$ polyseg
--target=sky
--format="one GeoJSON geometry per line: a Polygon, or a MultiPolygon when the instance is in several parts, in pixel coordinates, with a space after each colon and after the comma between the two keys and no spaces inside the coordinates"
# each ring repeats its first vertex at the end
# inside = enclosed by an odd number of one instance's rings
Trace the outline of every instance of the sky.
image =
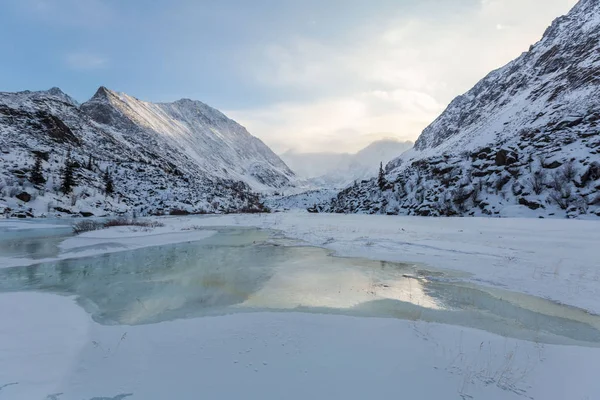
{"type": "Polygon", "coordinates": [[[488,73],[512,60],[538,40],[553,19],[567,12],[577,0],[191,0],[3,0],[0,16],[0,91],[41,90],[56,86],[83,103],[102,85],[147,101],[164,102],[185,98],[200,100],[222,111],[245,126],[277,152],[356,152],[373,141],[384,138],[415,140],[423,129],[439,115],[453,98],[465,92],[488,73]]]}

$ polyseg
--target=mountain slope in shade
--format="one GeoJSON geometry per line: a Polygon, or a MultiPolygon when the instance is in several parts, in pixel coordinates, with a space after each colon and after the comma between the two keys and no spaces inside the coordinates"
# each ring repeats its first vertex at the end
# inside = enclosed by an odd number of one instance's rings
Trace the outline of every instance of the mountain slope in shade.
{"type": "Polygon", "coordinates": [[[333,202],[321,208],[329,211],[431,215],[510,215],[571,216],[600,214],[600,126],[600,0],[581,0],[569,14],[554,21],[540,41],[511,63],[491,73],[465,94],[456,98],[441,115],[422,134],[415,143],[415,147],[387,165],[387,184],[381,189],[375,180],[342,192],[333,202]]]}
{"type": "Polygon", "coordinates": [[[85,212],[103,214],[136,210],[142,213],[162,213],[177,210],[184,212],[222,212],[261,209],[256,190],[273,190],[293,184],[294,174],[271,150],[242,127],[219,112],[199,102],[184,100],[167,104],[154,104],[140,101],[127,95],[100,88],[91,100],[81,105],[58,89],[54,88],[48,91],[11,93],[0,93],[0,211],[22,215],[61,212],[85,212]],[[59,193],[62,169],[69,149],[74,162],[77,185],[72,195],[66,196],[59,193]],[[43,155],[43,174],[48,181],[42,185],[34,185],[29,181],[35,154],[43,155]],[[114,178],[116,194],[105,197],[103,177],[107,168],[114,178]],[[17,196],[28,200],[18,200],[17,196]]]}
{"type": "Polygon", "coordinates": [[[290,150],[280,156],[300,178],[306,179],[311,187],[328,189],[345,187],[357,180],[369,179],[375,176],[381,162],[385,165],[399,154],[411,148],[414,143],[407,141],[399,141],[392,139],[384,139],[372,143],[355,154],[343,153],[297,153],[290,150]]]}

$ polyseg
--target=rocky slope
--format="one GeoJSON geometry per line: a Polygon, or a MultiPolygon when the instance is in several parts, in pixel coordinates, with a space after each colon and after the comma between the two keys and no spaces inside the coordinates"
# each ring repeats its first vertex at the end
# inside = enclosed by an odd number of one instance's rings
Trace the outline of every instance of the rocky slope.
{"type": "Polygon", "coordinates": [[[491,73],[465,94],[456,98],[439,118],[426,128],[417,141],[414,148],[387,164],[385,180],[373,179],[345,189],[332,201],[319,207],[322,211],[422,215],[563,216],[600,215],[600,76],[600,0],[581,0],[569,14],[554,21],[540,41],[511,63],[491,73]]]}
{"type": "Polygon", "coordinates": [[[101,87],[90,101],[80,105],[57,88],[40,92],[0,93],[0,214],[24,216],[61,213],[79,213],[99,215],[136,211],[141,213],[254,211],[262,208],[256,191],[274,190],[294,184],[295,175],[269,148],[239,125],[218,111],[198,101],[182,100],[167,104],[153,104],[101,87]],[[70,149],[76,184],[71,193],[65,195],[59,190],[66,156],[70,149]],[[42,174],[46,182],[34,184],[30,176],[36,155],[42,159],[42,174]],[[114,183],[114,195],[105,195],[105,176],[107,169],[114,183]]]}

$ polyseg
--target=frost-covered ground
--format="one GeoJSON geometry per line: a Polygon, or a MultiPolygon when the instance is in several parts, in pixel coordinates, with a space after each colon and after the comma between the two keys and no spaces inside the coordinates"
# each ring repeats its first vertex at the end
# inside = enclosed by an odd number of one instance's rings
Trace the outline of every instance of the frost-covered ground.
{"type": "Polygon", "coordinates": [[[0,319],[19,322],[0,326],[0,397],[10,399],[84,400],[129,399],[155,400],[170,399],[333,399],[397,398],[432,399],[595,399],[600,395],[600,383],[596,377],[600,349],[546,345],[509,339],[479,331],[436,324],[418,323],[392,319],[362,318],[322,315],[275,313],[243,314],[167,322],[138,326],[102,326],[94,322],[72,299],[52,294],[0,294],[0,319]]]}
{"type": "Polygon", "coordinates": [[[288,195],[271,196],[265,199],[265,205],[272,210],[284,211],[293,210],[305,210],[319,204],[330,201],[337,195],[338,191],[334,189],[319,189],[315,190],[309,190],[301,193],[288,195]]]}
{"type": "MultiPolygon", "coordinates": [[[[0,311],[0,328],[0,399],[83,400],[237,398],[261,399],[402,398],[445,399],[600,399],[600,382],[597,377],[600,348],[554,345],[512,339],[464,327],[404,320],[293,313],[252,313],[190,319],[135,326],[121,325],[107,326],[94,322],[72,298],[43,293],[0,293],[0,311]]],[[[91,248],[96,253],[115,249],[109,243],[135,241],[131,248],[198,239],[192,236],[222,226],[253,226],[280,230],[289,237],[334,250],[338,255],[423,263],[426,270],[447,269],[458,271],[451,276],[544,297],[600,313],[600,265],[596,256],[600,235],[599,221],[516,219],[441,219],[409,217],[280,213],[264,215],[164,218],[165,226],[142,232],[118,227],[66,239],[61,246],[62,250],[91,248]]],[[[30,227],[27,222],[12,221],[0,226],[15,231],[30,227]]]]}

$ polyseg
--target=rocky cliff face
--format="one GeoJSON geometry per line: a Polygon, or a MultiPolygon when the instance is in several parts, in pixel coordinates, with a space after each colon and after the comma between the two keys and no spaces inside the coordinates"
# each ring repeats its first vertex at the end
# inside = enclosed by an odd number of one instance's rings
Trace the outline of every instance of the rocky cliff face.
{"type": "Polygon", "coordinates": [[[200,102],[183,100],[167,104],[154,104],[140,101],[128,95],[116,93],[101,87],[90,101],[80,105],[57,88],[40,92],[0,93],[0,212],[20,216],[60,213],[108,214],[135,210],[140,213],[251,211],[262,209],[256,191],[267,191],[294,184],[295,175],[269,148],[239,125],[218,111],[200,102]],[[76,187],[67,196],[59,191],[66,156],[69,149],[75,169],[76,187]],[[42,184],[30,181],[35,157],[42,157],[42,174],[46,182],[42,184]],[[104,179],[107,169],[114,182],[115,193],[106,197],[104,179]],[[22,192],[32,196],[26,202],[17,198],[22,192]]]}
{"type": "Polygon", "coordinates": [[[559,216],[600,215],[600,49],[600,0],[581,0],[569,14],[554,21],[541,40],[518,58],[504,67],[492,72],[467,93],[456,98],[441,116],[425,129],[413,148],[387,165],[385,184],[379,185],[376,179],[348,188],[329,204],[322,205],[320,209],[337,212],[355,212],[424,215],[492,215],[503,216],[518,215],[559,216]]]}

